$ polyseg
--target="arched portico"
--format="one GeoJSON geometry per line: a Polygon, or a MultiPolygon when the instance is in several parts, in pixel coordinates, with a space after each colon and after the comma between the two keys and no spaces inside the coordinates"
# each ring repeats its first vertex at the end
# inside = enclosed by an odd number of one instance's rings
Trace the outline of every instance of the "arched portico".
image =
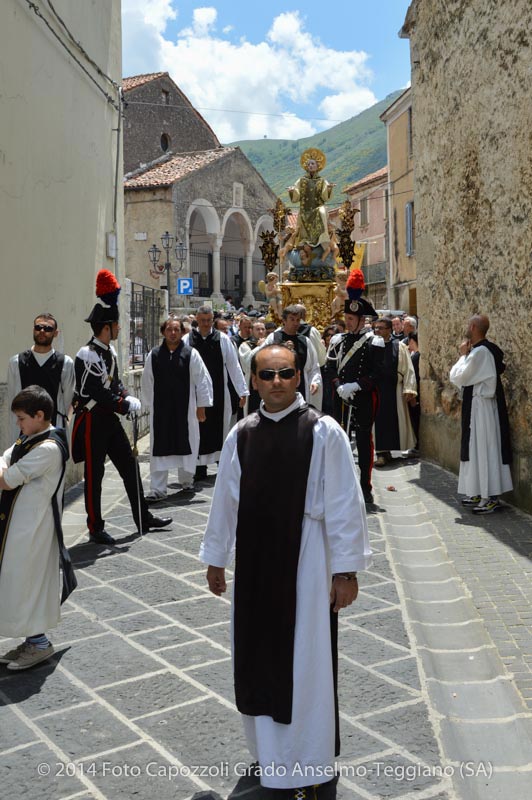
{"type": "Polygon", "coordinates": [[[219,277],[219,242],[221,234],[221,223],[217,211],[210,202],[202,198],[197,198],[188,206],[185,225],[189,252],[188,259],[188,273],[194,282],[194,292],[196,296],[210,297],[212,292],[220,294],[219,277]],[[218,260],[218,269],[214,267],[218,260]],[[218,276],[218,284],[215,283],[218,276]]]}
{"type": "Polygon", "coordinates": [[[229,295],[240,303],[246,305],[254,302],[252,282],[253,226],[245,209],[232,207],[226,212],[222,221],[222,237],[220,260],[222,294],[229,295]]]}

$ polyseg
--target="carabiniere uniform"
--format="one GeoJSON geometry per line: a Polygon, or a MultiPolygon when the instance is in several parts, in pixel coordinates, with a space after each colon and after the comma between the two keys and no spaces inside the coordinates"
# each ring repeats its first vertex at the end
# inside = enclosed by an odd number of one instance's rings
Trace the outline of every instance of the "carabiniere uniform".
{"type": "MultiPolygon", "coordinates": [[[[379,395],[377,383],[381,368],[384,350],[382,338],[369,331],[364,330],[358,334],[348,333],[341,334],[340,338],[331,344],[328,355],[328,367],[332,374],[332,382],[335,389],[340,385],[357,382],[361,388],[347,401],[342,400],[335,391],[333,402],[333,415],[349,436],[354,433],[356,442],[361,486],[366,500],[369,500],[372,492],[371,475],[374,459],[374,446],[372,430],[379,403],[379,395]]],[[[362,306],[361,311],[365,316],[367,309],[362,306]]],[[[355,313],[350,306],[346,313],[355,313]]]]}
{"type": "MultiPolygon", "coordinates": [[[[136,462],[132,454],[130,443],[116,413],[123,415],[129,412],[129,403],[126,399],[127,392],[117,375],[117,364],[114,350],[93,338],[88,344],[80,349],[75,359],[76,393],[74,398],[75,418],[72,437],[72,456],[75,463],[85,461],[85,500],[89,533],[93,534],[104,530],[104,521],[101,514],[101,491],[105,459],[108,454],[122,478],[131,504],[134,520],[138,524],[139,499],[137,493],[136,462]]],[[[141,507],[146,503],[141,495],[141,507]]]]}
{"type": "MultiPolygon", "coordinates": [[[[122,478],[137,527],[147,530],[152,527],[161,527],[169,523],[171,519],[158,519],[150,513],[145,500],[136,459],[133,454],[131,446],[117,414],[124,415],[131,411],[131,402],[139,402],[134,398],[130,398],[118,375],[116,354],[113,348],[93,336],[89,343],[78,351],[74,363],[76,386],[74,401],[75,417],[72,435],[72,459],[77,463],[84,461],[84,487],[87,522],[91,540],[104,544],[114,544],[113,540],[105,530],[101,510],[101,491],[105,460],[108,455],[122,478]]],[[[92,323],[112,324],[118,321],[117,295],[121,288],[112,273],[101,269],[97,278],[97,296],[101,299],[94,307],[86,321],[92,323]]]]}

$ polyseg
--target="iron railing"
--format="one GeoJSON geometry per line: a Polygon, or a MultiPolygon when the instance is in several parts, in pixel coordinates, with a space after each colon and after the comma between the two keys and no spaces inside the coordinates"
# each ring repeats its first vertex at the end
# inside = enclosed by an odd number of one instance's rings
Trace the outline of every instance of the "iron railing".
{"type": "MultiPolygon", "coordinates": [[[[245,261],[243,257],[232,255],[220,254],[220,289],[222,294],[231,296],[235,305],[239,303],[245,292],[245,261]]],[[[190,258],[190,266],[194,287],[194,296],[199,297],[209,297],[213,291],[213,279],[212,252],[206,251],[191,249],[190,258]]],[[[252,291],[255,296],[258,291],[258,281],[264,280],[266,271],[263,261],[259,259],[253,259],[252,284],[252,291]]]]}
{"type": "Polygon", "coordinates": [[[387,262],[383,261],[368,265],[362,268],[366,285],[371,285],[386,282],[387,262]]]}
{"type": "Polygon", "coordinates": [[[132,282],[131,287],[130,322],[130,337],[129,358],[131,367],[139,367],[144,365],[148,352],[160,342],[160,330],[161,318],[165,307],[162,290],[156,289],[132,282]]]}

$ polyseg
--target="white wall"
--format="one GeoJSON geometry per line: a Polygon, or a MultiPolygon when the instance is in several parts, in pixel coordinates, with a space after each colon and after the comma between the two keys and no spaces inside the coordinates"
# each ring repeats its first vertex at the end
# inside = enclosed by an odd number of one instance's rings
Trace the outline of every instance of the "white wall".
{"type": "MultiPolygon", "coordinates": [[[[0,383],[5,382],[8,357],[32,345],[32,321],[37,312],[48,311],[58,317],[64,351],[72,355],[89,338],[89,327],[83,320],[94,303],[94,283],[97,270],[103,266],[116,272],[122,282],[122,167],[119,155],[117,223],[114,219],[115,172],[117,151],[117,113],[24,0],[1,0],[0,9],[0,220],[1,262],[0,317],[3,323],[0,341],[0,383]],[[106,258],[106,233],[116,229],[119,260],[106,258]]],[[[54,0],[55,9],[94,61],[119,84],[121,79],[121,21],[120,0],[54,0]]],[[[41,13],[104,90],[117,102],[117,91],[99,76],[67,38],[46,4],[38,3],[41,13]]]]}

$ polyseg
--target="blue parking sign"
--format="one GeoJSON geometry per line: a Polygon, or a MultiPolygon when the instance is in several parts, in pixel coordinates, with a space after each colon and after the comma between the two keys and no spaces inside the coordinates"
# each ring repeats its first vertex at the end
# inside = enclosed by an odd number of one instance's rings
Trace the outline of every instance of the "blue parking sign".
{"type": "Polygon", "coordinates": [[[177,281],[177,294],[182,295],[193,295],[193,278],[178,278],[177,281]]]}

